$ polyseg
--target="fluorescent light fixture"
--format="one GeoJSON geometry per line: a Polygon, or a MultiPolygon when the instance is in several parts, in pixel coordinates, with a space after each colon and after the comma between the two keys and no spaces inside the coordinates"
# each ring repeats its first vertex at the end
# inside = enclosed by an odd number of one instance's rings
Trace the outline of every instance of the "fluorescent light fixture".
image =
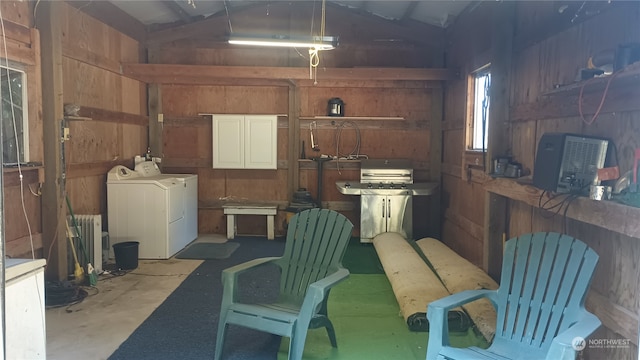
{"type": "Polygon", "coordinates": [[[323,36],[325,37],[316,36],[298,37],[283,35],[270,35],[266,36],[262,35],[253,35],[231,34],[228,41],[230,44],[259,46],[278,47],[289,47],[312,48],[319,50],[331,50],[338,46],[338,37],[332,36],[323,36]]]}

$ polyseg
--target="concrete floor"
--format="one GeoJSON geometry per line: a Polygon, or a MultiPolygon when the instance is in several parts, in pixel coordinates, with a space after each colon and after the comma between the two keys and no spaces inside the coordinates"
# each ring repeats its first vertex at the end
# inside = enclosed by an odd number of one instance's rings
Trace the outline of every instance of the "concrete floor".
{"type": "MultiPolygon", "coordinates": [[[[167,260],[140,260],[137,268],[122,276],[101,275],[96,288],[86,288],[89,295],[80,304],[46,310],[47,346],[47,360],[88,359],[107,359],[129,336],[182,282],[191,272],[201,264],[203,260],[184,260],[172,258],[167,260]]],[[[207,235],[198,237],[197,242],[226,242],[224,235],[207,235]]]]}

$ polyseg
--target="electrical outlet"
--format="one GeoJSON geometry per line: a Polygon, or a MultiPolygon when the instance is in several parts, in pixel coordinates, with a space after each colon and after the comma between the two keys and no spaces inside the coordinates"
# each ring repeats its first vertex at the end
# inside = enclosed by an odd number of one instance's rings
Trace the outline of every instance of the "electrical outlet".
{"type": "Polygon", "coordinates": [[[157,119],[157,120],[159,123],[163,123],[164,118],[163,113],[159,113],[157,119]]]}

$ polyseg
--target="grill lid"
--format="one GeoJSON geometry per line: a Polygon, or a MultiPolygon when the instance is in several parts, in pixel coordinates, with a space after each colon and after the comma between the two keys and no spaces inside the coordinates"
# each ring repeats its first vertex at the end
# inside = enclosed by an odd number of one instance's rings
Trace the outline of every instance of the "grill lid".
{"type": "Polygon", "coordinates": [[[361,161],[361,166],[360,179],[361,183],[384,183],[407,184],[413,183],[413,170],[411,166],[411,162],[407,159],[365,159],[361,161]]]}

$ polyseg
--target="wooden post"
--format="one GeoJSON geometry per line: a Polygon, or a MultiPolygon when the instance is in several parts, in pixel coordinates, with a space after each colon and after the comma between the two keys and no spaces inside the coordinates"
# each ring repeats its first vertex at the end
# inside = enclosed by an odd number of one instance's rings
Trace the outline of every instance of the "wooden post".
{"type": "Polygon", "coordinates": [[[62,22],[64,18],[62,2],[48,1],[41,3],[36,20],[37,27],[40,31],[41,37],[42,113],[43,118],[45,178],[42,194],[42,210],[43,244],[45,255],[50,248],[51,254],[46,269],[46,279],[53,281],[67,279],[67,246],[66,231],[65,178],[62,135],[63,113],[62,31],[62,22]]]}
{"type": "MultiPolygon", "coordinates": [[[[495,4],[492,34],[491,61],[491,79],[488,136],[488,144],[485,168],[490,172],[492,160],[495,156],[506,154],[508,149],[509,129],[510,77],[511,71],[513,36],[515,28],[515,2],[501,2],[495,4]]],[[[483,253],[483,268],[494,279],[499,282],[502,263],[502,249],[503,237],[507,232],[508,221],[506,217],[507,199],[494,193],[485,192],[485,209],[483,253]]]]}
{"type": "MultiPolygon", "coordinates": [[[[149,117],[148,130],[148,143],[151,150],[151,154],[163,158],[163,125],[162,102],[162,93],[160,84],[150,84],[147,86],[148,96],[148,113],[149,117]]],[[[162,166],[162,162],[158,165],[162,166]]]]}
{"type": "MultiPolygon", "coordinates": [[[[162,96],[162,85],[158,83],[149,83],[147,86],[148,120],[148,145],[150,148],[153,155],[164,158],[163,147],[163,129],[162,96]]],[[[147,59],[150,64],[161,62],[161,51],[157,48],[148,49],[147,59]]],[[[162,168],[163,162],[158,165],[162,168]]]]}
{"type": "Polygon", "coordinates": [[[288,98],[289,102],[288,119],[288,137],[289,141],[288,148],[288,174],[287,178],[288,196],[289,201],[293,201],[293,194],[299,187],[299,165],[298,160],[301,149],[300,148],[299,109],[299,93],[297,85],[294,81],[291,81],[289,85],[289,94],[288,98]]]}
{"type": "MultiPolygon", "coordinates": [[[[444,91],[442,87],[432,89],[432,106],[430,124],[430,169],[429,173],[430,181],[442,184],[442,148],[443,144],[442,139],[442,126],[444,107],[444,91]]],[[[431,218],[433,237],[441,240],[441,226],[442,222],[441,213],[441,189],[430,196],[430,209],[429,214],[431,218]]]]}

